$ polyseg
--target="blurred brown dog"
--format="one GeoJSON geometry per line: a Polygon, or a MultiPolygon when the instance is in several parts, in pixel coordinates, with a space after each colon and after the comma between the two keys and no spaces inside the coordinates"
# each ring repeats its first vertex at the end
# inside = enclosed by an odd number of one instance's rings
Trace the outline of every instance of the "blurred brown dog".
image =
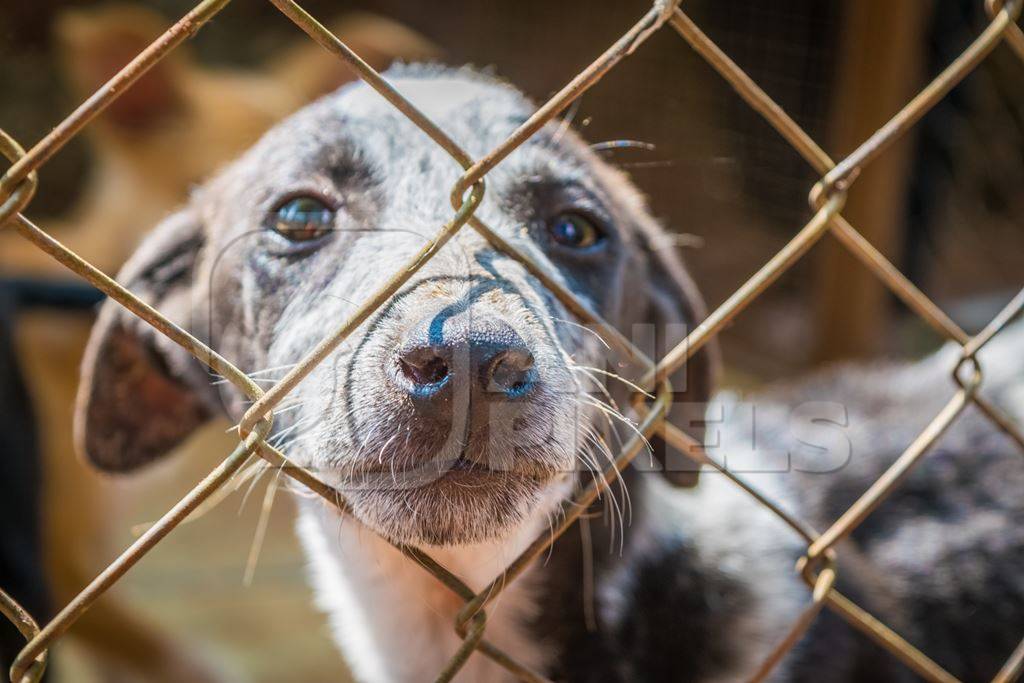
{"type": "MultiPolygon", "coordinates": [[[[305,39],[274,57],[273,65],[259,71],[212,69],[199,64],[184,45],[158,64],[85,130],[94,162],[82,199],[64,220],[46,223],[43,227],[91,263],[113,275],[135,247],[141,234],[186,198],[189,188],[252,143],[266,128],[310,100],[356,77],[346,65],[311,41],[305,39]]],[[[72,411],[81,356],[93,319],[89,316],[40,311],[21,314],[16,332],[20,358],[32,395],[44,452],[47,561],[56,605],[66,604],[114,555],[110,533],[119,520],[116,500],[125,493],[76,460],[71,443],[72,411]]],[[[222,678],[198,656],[150,626],[115,600],[107,597],[92,607],[72,632],[95,658],[103,681],[210,681],[222,678]]],[[[63,67],[74,93],[81,98],[91,94],[168,26],[166,18],[134,5],[110,5],[96,9],[71,11],[61,16],[55,28],[63,67]]],[[[347,15],[330,28],[378,70],[396,59],[417,60],[436,58],[438,52],[427,40],[403,26],[375,15],[347,15]]],[[[69,279],[71,272],[10,231],[0,237],[0,271],[7,275],[69,279]]],[[[186,447],[192,451],[228,452],[212,436],[186,447]]]]}

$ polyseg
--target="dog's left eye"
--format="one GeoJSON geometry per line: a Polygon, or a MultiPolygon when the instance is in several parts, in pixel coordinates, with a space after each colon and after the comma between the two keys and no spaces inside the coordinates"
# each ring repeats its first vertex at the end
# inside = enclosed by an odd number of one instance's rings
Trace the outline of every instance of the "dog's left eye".
{"type": "Polygon", "coordinates": [[[585,249],[596,245],[605,239],[605,235],[595,224],[593,220],[579,213],[562,213],[555,217],[549,224],[549,231],[553,240],[559,244],[576,249],[585,249]]]}
{"type": "Polygon", "coordinates": [[[291,241],[300,242],[310,241],[323,236],[333,228],[335,211],[318,198],[310,196],[299,196],[291,199],[277,208],[273,216],[274,230],[291,241]]]}

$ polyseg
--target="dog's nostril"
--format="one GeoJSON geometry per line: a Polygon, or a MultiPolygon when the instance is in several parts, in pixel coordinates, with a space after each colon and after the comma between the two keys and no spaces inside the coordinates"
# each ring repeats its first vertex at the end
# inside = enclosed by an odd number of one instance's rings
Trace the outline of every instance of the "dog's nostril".
{"type": "Polygon", "coordinates": [[[490,390],[501,392],[511,397],[519,396],[525,394],[534,382],[534,358],[528,351],[520,349],[510,349],[498,353],[490,360],[485,369],[486,384],[490,390]]]}
{"type": "Polygon", "coordinates": [[[449,374],[449,368],[445,359],[433,348],[428,347],[416,349],[403,355],[399,360],[399,365],[405,377],[418,386],[438,384],[447,378],[449,374]]]}
{"type": "Polygon", "coordinates": [[[483,315],[475,317],[462,313],[438,321],[438,315],[427,317],[410,328],[398,349],[390,374],[402,390],[410,393],[416,400],[416,409],[426,414],[433,409],[447,413],[453,410],[487,411],[499,396],[515,401],[524,398],[540,383],[534,357],[526,343],[509,322],[496,317],[483,315]]]}

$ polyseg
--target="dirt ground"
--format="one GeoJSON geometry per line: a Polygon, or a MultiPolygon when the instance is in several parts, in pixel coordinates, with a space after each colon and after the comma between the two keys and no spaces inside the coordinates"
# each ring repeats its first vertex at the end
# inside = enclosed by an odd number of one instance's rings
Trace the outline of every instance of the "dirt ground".
{"type": "MultiPolygon", "coordinates": [[[[129,572],[115,590],[121,599],[137,612],[199,650],[231,681],[265,682],[342,683],[351,679],[330,637],[325,618],[314,609],[305,574],[304,558],[294,533],[294,504],[283,488],[276,495],[252,585],[244,585],[247,562],[263,506],[266,477],[247,495],[248,483],[201,517],[183,524],[129,572]]],[[[215,464],[218,454],[189,454],[189,460],[182,458],[162,465],[138,479],[124,482],[126,510],[118,541],[123,548],[133,540],[132,527],[158,519],[215,464]]],[[[62,639],[54,650],[54,683],[102,683],[72,639],[62,639]]],[[[232,445],[225,436],[225,456],[232,445]]]]}

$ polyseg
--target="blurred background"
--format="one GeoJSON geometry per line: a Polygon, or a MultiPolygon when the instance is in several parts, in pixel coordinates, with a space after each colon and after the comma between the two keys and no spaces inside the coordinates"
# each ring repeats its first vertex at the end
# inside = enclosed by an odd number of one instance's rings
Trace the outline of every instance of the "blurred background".
{"type": "MultiPolygon", "coordinates": [[[[232,4],[44,167],[28,215],[109,273],[115,271],[135,241],[202,179],[288,112],[353,77],[269,4],[232,4]]],[[[56,649],[52,680],[183,680],[169,664],[154,672],[152,661],[180,661],[183,649],[194,658],[188,680],[343,681],[345,672],[305,586],[301,556],[292,538],[290,500],[280,495],[269,513],[263,480],[242,503],[247,486],[171,536],[130,573],[91,626],[87,619],[56,649]]],[[[654,213],[673,231],[711,308],[719,304],[802,227],[811,215],[805,197],[816,179],[808,164],[725,85],[673,30],[662,30],[588,92],[566,115],[589,141],[637,141],[604,153],[647,193],[654,213]]],[[[979,329],[1021,286],[1024,253],[1024,65],[1002,45],[894,148],[867,168],[853,187],[844,216],[967,331],[979,329]]],[[[836,159],[850,152],[966,47],[987,22],[981,1],[779,0],[775,2],[687,0],[684,8],[719,45],[836,159]]],[[[40,500],[17,503],[60,512],[41,519],[42,561],[55,579],[39,610],[61,605],[132,538],[132,528],[160,515],[230,447],[221,424],[142,479],[102,482],[75,462],[66,435],[77,362],[93,306],[86,292],[47,289],[64,274],[9,235],[0,235],[0,273],[9,290],[0,300],[0,319],[12,344],[8,394],[25,397],[38,425],[37,443],[0,444],[2,448],[44,453],[37,471],[17,475],[41,478],[40,500]]],[[[523,1],[486,3],[308,0],[301,3],[378,68],[397,58],[487,66],[540,101],[552,94],[624,32],[646,9],[645,2],[523,1]]],[[[918,355],[941,341],[827,236],[722,335],[727,383],[745,388],[839,359],[918,355]]],[[[192,4],[181,0],[149,0],[126,4],[38,0],[6,7],[0,25],[0,126],[29,147],[192,4]]],[[[26,535],[14,557],[33,554],[32,530],[20,518],[12,534],[26,535]]]]}

